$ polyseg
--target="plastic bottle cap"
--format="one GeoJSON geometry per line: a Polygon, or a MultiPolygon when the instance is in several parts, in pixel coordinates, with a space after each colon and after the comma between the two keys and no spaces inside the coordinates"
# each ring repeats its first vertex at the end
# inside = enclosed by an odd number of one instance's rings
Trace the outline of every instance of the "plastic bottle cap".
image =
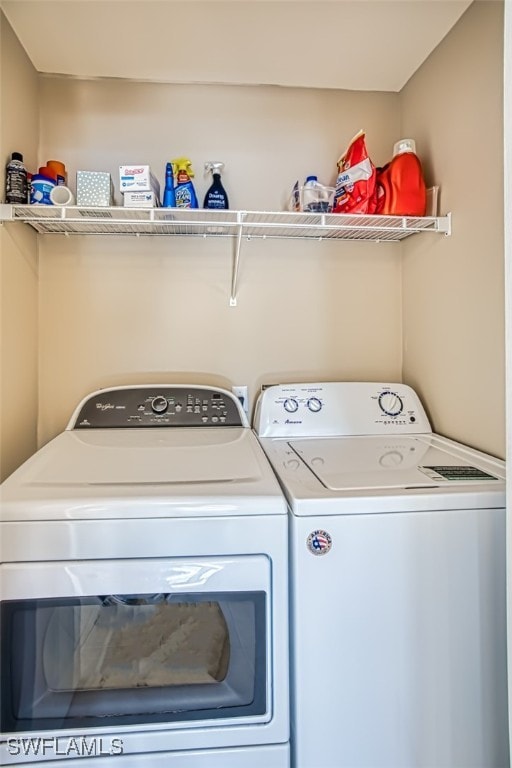
{"type": "Polygon", "coordinates": [[[66,176],[66,171],[64,163],[60,161],[52,160],[48,160],[46,166],[46,167],[51,168],[55,171],[57,175],[64,177],[66,176]]]}
{"type": "Polygon", "coordinates": [[[318,177],[316,176],[307,176],[306,181],[307,184],[310,181],[317,181],[318,179],[318,177]]]}
{"type": "Polygon", "coordinates": [[[23,156],[21,153],[17,152],[13,152],[11,156],[11,159],[14,160],[23,161],[23,156]]]}
{"type": "Polygon", "coordinates": [[[44,166],[39,168],[39,174],[55,181],[56,183],[57,179],[57,175],[56,171],[52,168],[47,166],[44,166]]]}
{"type": "Polygon", "coordinates": [[[416,149],[415,140],[411,139],[402,139],[394,144],[393,151],[393,156],[408,152],[416,154],[416,149]]]}

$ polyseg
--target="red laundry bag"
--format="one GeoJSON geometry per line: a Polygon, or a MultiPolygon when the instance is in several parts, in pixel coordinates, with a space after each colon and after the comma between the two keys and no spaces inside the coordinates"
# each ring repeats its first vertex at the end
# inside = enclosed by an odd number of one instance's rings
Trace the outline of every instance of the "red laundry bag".
{"type": "Polygon", "coordinates": [[[333,209],[333,213],[349,213],[370,214],[375,213],[377,201],[376,196],[376,169],[369,156],[366,148],[364,131],[360,131],[352,140],[346,152],[338,160],[338,173],[335,192],[333,209]]]}

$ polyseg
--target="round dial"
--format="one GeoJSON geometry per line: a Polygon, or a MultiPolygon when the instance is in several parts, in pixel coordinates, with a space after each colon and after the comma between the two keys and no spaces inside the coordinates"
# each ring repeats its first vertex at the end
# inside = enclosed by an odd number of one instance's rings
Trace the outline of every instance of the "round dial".
{"type": "Polygon", "coordinates": [[[378,402],[381,409],[386,415],[393,416],[397,416],[403,411],[403,403],[400,397],[395,392],[385,392],[380,394],[378,402]]]}
{"type": "Polygon", "coordinates": [[[287,398],[284,402],[283,404],[284,408],[287,412],[292,413],[297,411],[299,406],[297,400],[293,398],[287,398]]]}
{"type": "Polygon", "coordinates": [[[168,403],[166,398],[162,396],[157,396],[152,400],[151,405],[153,412],[160,414],[166,412],[168,407],[168,403]]]}
{"type": "Polygon", "coordinates": [[[307,401],[307,406],[309,410],[313,412],[317,412],[321,410],[322,406],[322,403],[318,398],[315,397],[311,398],[307,401]]]}
{"type": "Polygon", "coordinates": [[[383,454],[379,459],[379,463],[382,467],[387,468],[391,468],[396,467],[403,463],[404,457],[402,453],[398,450],[392,450],[383,454]]]}

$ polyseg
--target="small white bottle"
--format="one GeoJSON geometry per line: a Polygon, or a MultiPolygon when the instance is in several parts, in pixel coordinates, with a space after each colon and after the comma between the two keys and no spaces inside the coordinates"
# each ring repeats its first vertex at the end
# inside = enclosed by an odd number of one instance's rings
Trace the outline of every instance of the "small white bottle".
{"type": "Polygon", "coordinates": [[[308,176],[303,187],[302,194],[302,210],[305,212],[318,212],[320,209],[320,189],[321,185],[319,184],[317,176],[308,176]]]}

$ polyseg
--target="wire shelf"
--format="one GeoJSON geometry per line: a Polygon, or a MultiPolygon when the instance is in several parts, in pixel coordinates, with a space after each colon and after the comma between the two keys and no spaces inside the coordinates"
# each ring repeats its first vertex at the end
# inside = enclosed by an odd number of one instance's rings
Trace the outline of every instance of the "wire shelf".
{"type": "Polygon", "coordinates": [[[221,237],[234,239],[234,252],[232,265],[230,305],[236,307],[241,247],[242,240],[255,238],[365,241],[386,242],[399,241],[415,233],[430,232],[451,235],[451,215],[440,217],[408,217],[364,215],[246,211],[164,208],[84,207],[74,206],[64,207],[37,205],[0,205],[0,222],[11,221],[25,222],[41,234],[88,235],[177,236],[221,237]]]}
{"type": "Polygon", "coordinates": [[[418,232],[433,232],[450,234],[451,228],[450,216],[440,217],[409,217],[337,214],[206,210],[202,209],[136,208],[112,207],[105,208],[17,205],[13,206],[0,206],[0,216],[2,220],[25,222],[42,234],[89,235],[120,235],[230,237],[296,239],[398,241],[418,232]]]}

